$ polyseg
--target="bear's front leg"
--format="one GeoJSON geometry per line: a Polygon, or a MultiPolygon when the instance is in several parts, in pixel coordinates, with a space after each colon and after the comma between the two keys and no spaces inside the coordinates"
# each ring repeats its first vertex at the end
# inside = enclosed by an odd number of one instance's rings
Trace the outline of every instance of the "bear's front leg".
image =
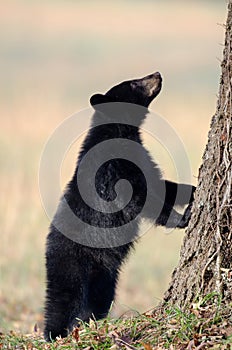
{"type": "Polygon", "coordinates": [[[194,193],[196,189],[196,187],[188,184],[177,183],[166,180],[164,180],[165,182],[165,191],[166,189],[165,196],[165,202],[172,206],[177,205],[183,206],[192,202],[193,202],[194,197],[194,193]]]}

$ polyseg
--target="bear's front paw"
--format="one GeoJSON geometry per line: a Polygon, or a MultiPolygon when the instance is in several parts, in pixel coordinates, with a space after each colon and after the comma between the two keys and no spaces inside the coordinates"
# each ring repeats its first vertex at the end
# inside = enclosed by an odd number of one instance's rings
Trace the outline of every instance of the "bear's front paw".
{"type": "Polygon", "coordinates": [[[187,207],[185,211],[181,220],[177,226],[179,228],[183,228],[187,227],[190,220],[191,216],[192,203],[190,203],[187,207]]]}

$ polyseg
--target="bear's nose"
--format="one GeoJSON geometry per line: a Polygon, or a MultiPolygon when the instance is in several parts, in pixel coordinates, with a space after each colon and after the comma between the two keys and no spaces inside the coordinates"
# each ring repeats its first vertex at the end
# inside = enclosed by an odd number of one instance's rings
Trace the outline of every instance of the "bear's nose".
{"type": "Polygon", "coordinates": [[[162,78],[160,72],[155,72],[154,75],[154,77],[162,80],[162,78]]]}
{"type": "Polygon", "coordinates": [[[142,80],[150,80],[157,79],[162,81],[162,78],[160,72],[156,72],[154,73],[149,75],[141,79],[142,80]]]}

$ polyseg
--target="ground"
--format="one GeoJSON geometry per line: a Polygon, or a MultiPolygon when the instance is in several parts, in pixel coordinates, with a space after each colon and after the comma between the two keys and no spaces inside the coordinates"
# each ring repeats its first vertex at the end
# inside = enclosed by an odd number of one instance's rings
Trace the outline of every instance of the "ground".
{"type": "Polygon", "coordinates": [[[35,333],[28,335],[21,335],[13,332],[0,335],[0,349],[25,349],[32,350],[36,349],[43,350],[68,349],[66,350],[77,349],[93,350],[112,349],[120,349],[131,350],[135,349],[154,350],[160,350],[169,349],[173,350],[216,349],[231,349],[232,345],[232,317],[231,309],[229,310],[224,307],[220,297],[215,294],[212,294],[207,296],[199,302],[191,306],[191,311],[188,313],[184,313],[179,309],[167,306],[162,309],[158,307],[153,311],[135,316],[125,316],[117,320],[106,319],[101,321],[91,321],[89,325],[83,324],[80,328],[76,328],[70,336],[64,339],[58,339],[54,342],[50,344],[46,343],[42,337],[41,333],[35,327],[35,333]]]}

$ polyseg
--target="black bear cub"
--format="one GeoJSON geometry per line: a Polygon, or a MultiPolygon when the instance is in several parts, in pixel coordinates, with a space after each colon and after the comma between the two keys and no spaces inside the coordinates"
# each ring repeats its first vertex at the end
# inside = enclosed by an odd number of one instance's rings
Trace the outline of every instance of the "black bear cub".
{"type": "Polygon", "coordinates": [[[140,133],[140,127],[146,116],[148,106],[159,93],[162,85],[162,79],[160,73],[156,72],[143,78],[123,82],[112,88],[105,94],[96,94],[90,98],[90,102],[94,110],[91,127],[80,151],[75,172],[65,191],[50,227],[50,231],[47,238],[46,255],[47,286],[45,312],[45,326],[44,335],[46,340],[50,341],[58,336],[65,337],[70,332],[80,319],[88,322],[90,318],[100,319],[106,317],[115,296],[115,290],[121,266],[138,237],[138,230],[141,217],[152,220],[156,225],[184,228],[188,224],[195,187],[187,184],[179,184],[164,180],[158,167],[142,144],[140,133]],[[93,198],[91,206],[82,197],[81,190],[78,180],[78,172],[87,154],[95,147],[102,145],[100,151],[93,156],[85,169],[86,173],[82,180],[82,186],[88,190],[91,172],[103,152],[111,155],[100,166],[95,175],[94,184],[96,191],[96,196],[101,198],[101,210],[96,209],[98,199],[93,198]],[[127,197],[127,191],[117,190],[117,184],[122,180],[127,180],[132,188],[129,201],[127,197]],[[181,206],[188,205],[183,215],[178,213],[173,207],[177,205],[181,206]],[[110,203],[114,203],[114,210],[108,210],[110,203]],[[109,141],[116,142],[116,147],[111,147],[109,141]]]}

